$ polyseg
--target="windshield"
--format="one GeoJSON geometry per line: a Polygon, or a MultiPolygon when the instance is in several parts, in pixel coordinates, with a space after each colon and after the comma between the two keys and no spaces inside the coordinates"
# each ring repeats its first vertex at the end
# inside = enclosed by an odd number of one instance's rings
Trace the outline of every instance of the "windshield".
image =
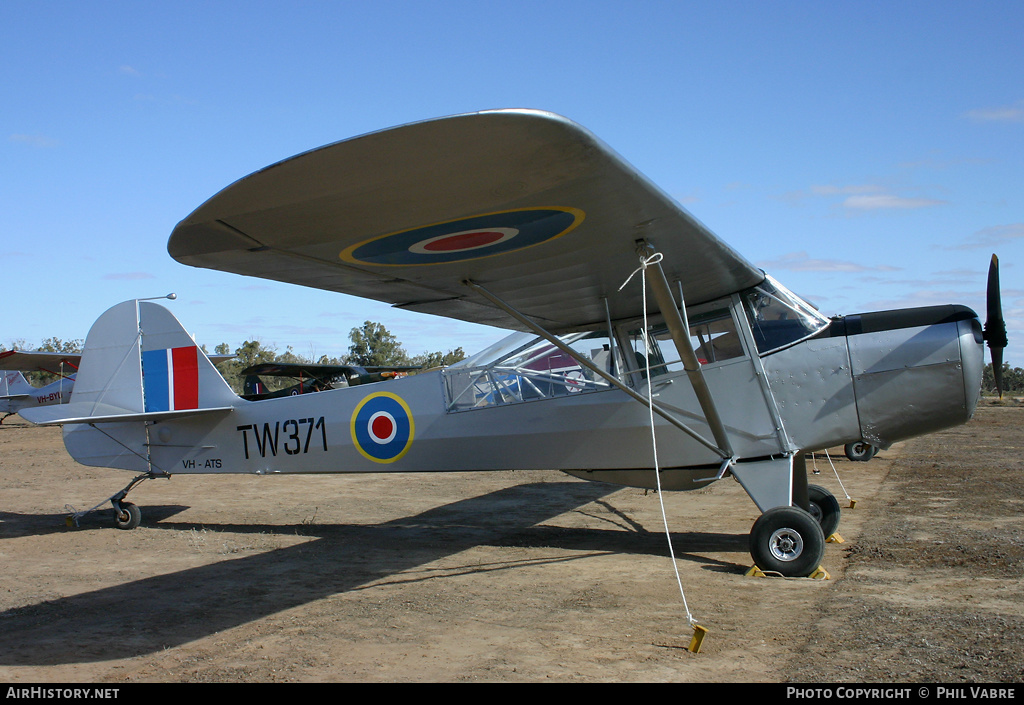
{"type": "Polygon", "coordinates": [[[745,292],[742,296],[757,348],[760,354],[766,354],[800,341],[813,335],[829,325],[829,321],[811,306],[769,276],[762,284],[745,292]]]}

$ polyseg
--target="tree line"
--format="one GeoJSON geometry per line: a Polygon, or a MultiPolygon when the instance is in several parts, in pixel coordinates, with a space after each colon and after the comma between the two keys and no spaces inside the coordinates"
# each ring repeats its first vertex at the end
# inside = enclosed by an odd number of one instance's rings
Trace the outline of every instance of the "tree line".
{"type": "MultiPolygon", "coordinates": [[[[1002,365],[1002,391],[1005,393],[1019,393],[1024,391],[1024,369],[1019,367],[1011,368],[1009,364],[1004,362],[1002,365]]],[[[992,364],[988,363],[984,368],[982,387],[983,391],[994,393],[996,388],[992,364]]]]}
{"type": "MultiPolygon", "coordinates": [[[[226,343],[222,343],[214,348],[214,354],[221,355],[235,354],[235,358],[217,366],[219,370],[236,394],[241,392],[244,379],[240,372],[252,366],[265,363],[334,365],[416,367],[425,370],[453,364],[467,357],[461,347],[443,352],[427,352],[411,357],[396,337],[381,323],[366,321],[362,326],[352,328],[349,334],[350,344],[347,354],[337,357],[323,355],[316,359],[296,354],[290,345],[281,353],[257,340],[247,340],[232,352],[226,343]]],[[[280,386],[269,380],[269,389],[294,383],[284,381],[280,386]]],[[[204,352],[208,352],[203,345],[204,352]]]]}
{"type": "MultiPolygon", "coordinates": [[[[241,393],[243,381],[241,371],[256,364],[269,363],[330,364],[335,365],[417,367],[424,370],[453,364],[467,357],[461,347],[442,352],[436,351],[410,356],[395,335],[380,323],[365,321],[362,326],[352,328],[349,334],[350,345],[347,353],[339,357],[323,355],[316,359],[296,354],[290,345],[281,353],[258,340],[247,340],[234,350],[225,342],[215,346],[212,355],[236,355],[233,359],[218,365],[218,369],[235,392],[241,393]]],[[[30,347],[22,340],[13,341],[9,347],[0,344],[0,351],[11,349],[24,351],[33,350],[71,354],[82,353],[84,341],[80,339],[66,340],[52,337],[45,340],[37,347],[30,347]]],[[[33,386],[42,386],[56,380],[58,375],[40,371],[26,372],[26,377],[33,386]]],[[[201,345],[204,354],[211,354],[206,345],[201,345]]],[[[76,370],[70,369],[63,373],[68,376],[76,370]]]]}

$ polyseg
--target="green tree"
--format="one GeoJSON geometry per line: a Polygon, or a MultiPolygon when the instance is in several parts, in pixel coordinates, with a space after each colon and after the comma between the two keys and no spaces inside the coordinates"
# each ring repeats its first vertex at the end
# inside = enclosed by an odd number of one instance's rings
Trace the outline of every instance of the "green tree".
{"type": "MultiPolygon", "coordinates": [[[[1024,369],[1017,367],[1012,369],[1008,363],[1004,362],[1002,366],[1002,389],[1003,393],[1017,393],[1024,392],[1024,369]]],[[[982,386],[983,392],[987,393],[996,394],[996,387],[994,377],[992,364],[988,363],[984,368],[982,386]]]]}
{"type": "Polygon", "coordinates": [[[426,353],[416,356],[411,359],[411,364],[419,366],[426,370],[441,367],[449,366],[466,358],[466,356],[461,346],[444,354],[439,351],[426,353]]]}
{"type": "Polygon", "coordinates": [[[75,354],[81,353],[83,348],[83,340],[79,339],[64,341],[54,336],[43,341],[38,349],[42,351],[75,354]]]}
{"type": "Polygon", "coordinates": [[[395,336],[391,333],[380,323],[365,321],[361,327],[353,328],[350,332],[351,345],[347,357],[349,364],[364,366],[404,366],[410,364],[409,357],[395,336]]]}
{"type": "Polygon", "coordinates": [[[310,360],[306,357],[295,354],[291,346],[287,346],[285,352],[276,357],[275,362],[291,364],[300,364],[302,363],[309,364],[310,360]]]}
{"type": "Polygon", "coordinates": [[[265,347],[263,343],[257,340],[253,341],[248,340],[235,350],[236,357],[234,361],[239,364],[240,369],[244,369],[253,365],[277,361],[277,352],[272,348],[265,347]]]}
{"type": "MultiPolygon", "coordinates": [[[[241,393],[243,384],[242,370],[254,365],[276,361],[277,355],[276,350],[266,346],[259,340],[246,340],[242,345],[235,349],[234,353],[236,357],[217,366],[222,375],[232,389],[237,393],[241,393]]],[[[230,354],[230,348],[227,343],[221,343],[215,347],[216,354],[230,354]]]]}

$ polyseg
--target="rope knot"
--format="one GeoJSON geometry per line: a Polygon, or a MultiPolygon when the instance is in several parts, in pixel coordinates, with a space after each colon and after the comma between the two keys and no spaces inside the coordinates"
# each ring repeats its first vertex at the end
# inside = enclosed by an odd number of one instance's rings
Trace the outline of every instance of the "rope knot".
{"type": "Polygon", "coordinates": [[[618,288],[620,292],[637,273],[645,270],[650,265],[660,262],[663,258],[663,254],[659,252],[656,252],[648,256],[640,258],[640,266],[632,272],[622,285],[618,288]]]}

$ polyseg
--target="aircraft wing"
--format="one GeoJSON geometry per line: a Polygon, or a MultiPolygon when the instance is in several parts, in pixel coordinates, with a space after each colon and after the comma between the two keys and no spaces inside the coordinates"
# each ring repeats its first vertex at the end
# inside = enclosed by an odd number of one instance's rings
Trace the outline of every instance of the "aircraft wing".
{"type": "Polygon", "coordinates": [[[367,366],[341,365],[302,363],[262,363],[251,366],[241,371],[241,375],[249,375],[287,377],[329,378],[339,376],[351,377],[376,372],[403,372],[422,369],[422,366],[367,366]]]}
{"type": "Polygon", "coordinates": [[[296,377],[305,377],[320,378],[351,374],[363,370],[347,365],[328,365],[293,363],[261,363],[242,370],[240,374],[245,375],[296,377]]]}
{"type": "Polygon", "coordinates": [[[680,280],[688,303],[706,301],[759,283],[764,276],[586,129],[556,114],[529,110],[499,110],[429,120],[364,135],[300,154],[245,177],[213,196],[177,225],[168,241],[168,253],[184,264],[277,280],[384,301],[397,307],[512,329],[522,326],[462,283],[469,278],[555,332],[642,313],[640,286],[617,290],[639,263],[635,242],[643,237],[665,256],[662,265],[670,281],[680,280]]]}
{"type": "Polygon", "coordinates": [[[81,353],[65,353],[38,351],[28,351],[11,350],[0,352],[0,371],[45,371],[60,374],[61,364],[65,364],[64,374],[70,374],[76,372],[81,358],[81,353]]]}

